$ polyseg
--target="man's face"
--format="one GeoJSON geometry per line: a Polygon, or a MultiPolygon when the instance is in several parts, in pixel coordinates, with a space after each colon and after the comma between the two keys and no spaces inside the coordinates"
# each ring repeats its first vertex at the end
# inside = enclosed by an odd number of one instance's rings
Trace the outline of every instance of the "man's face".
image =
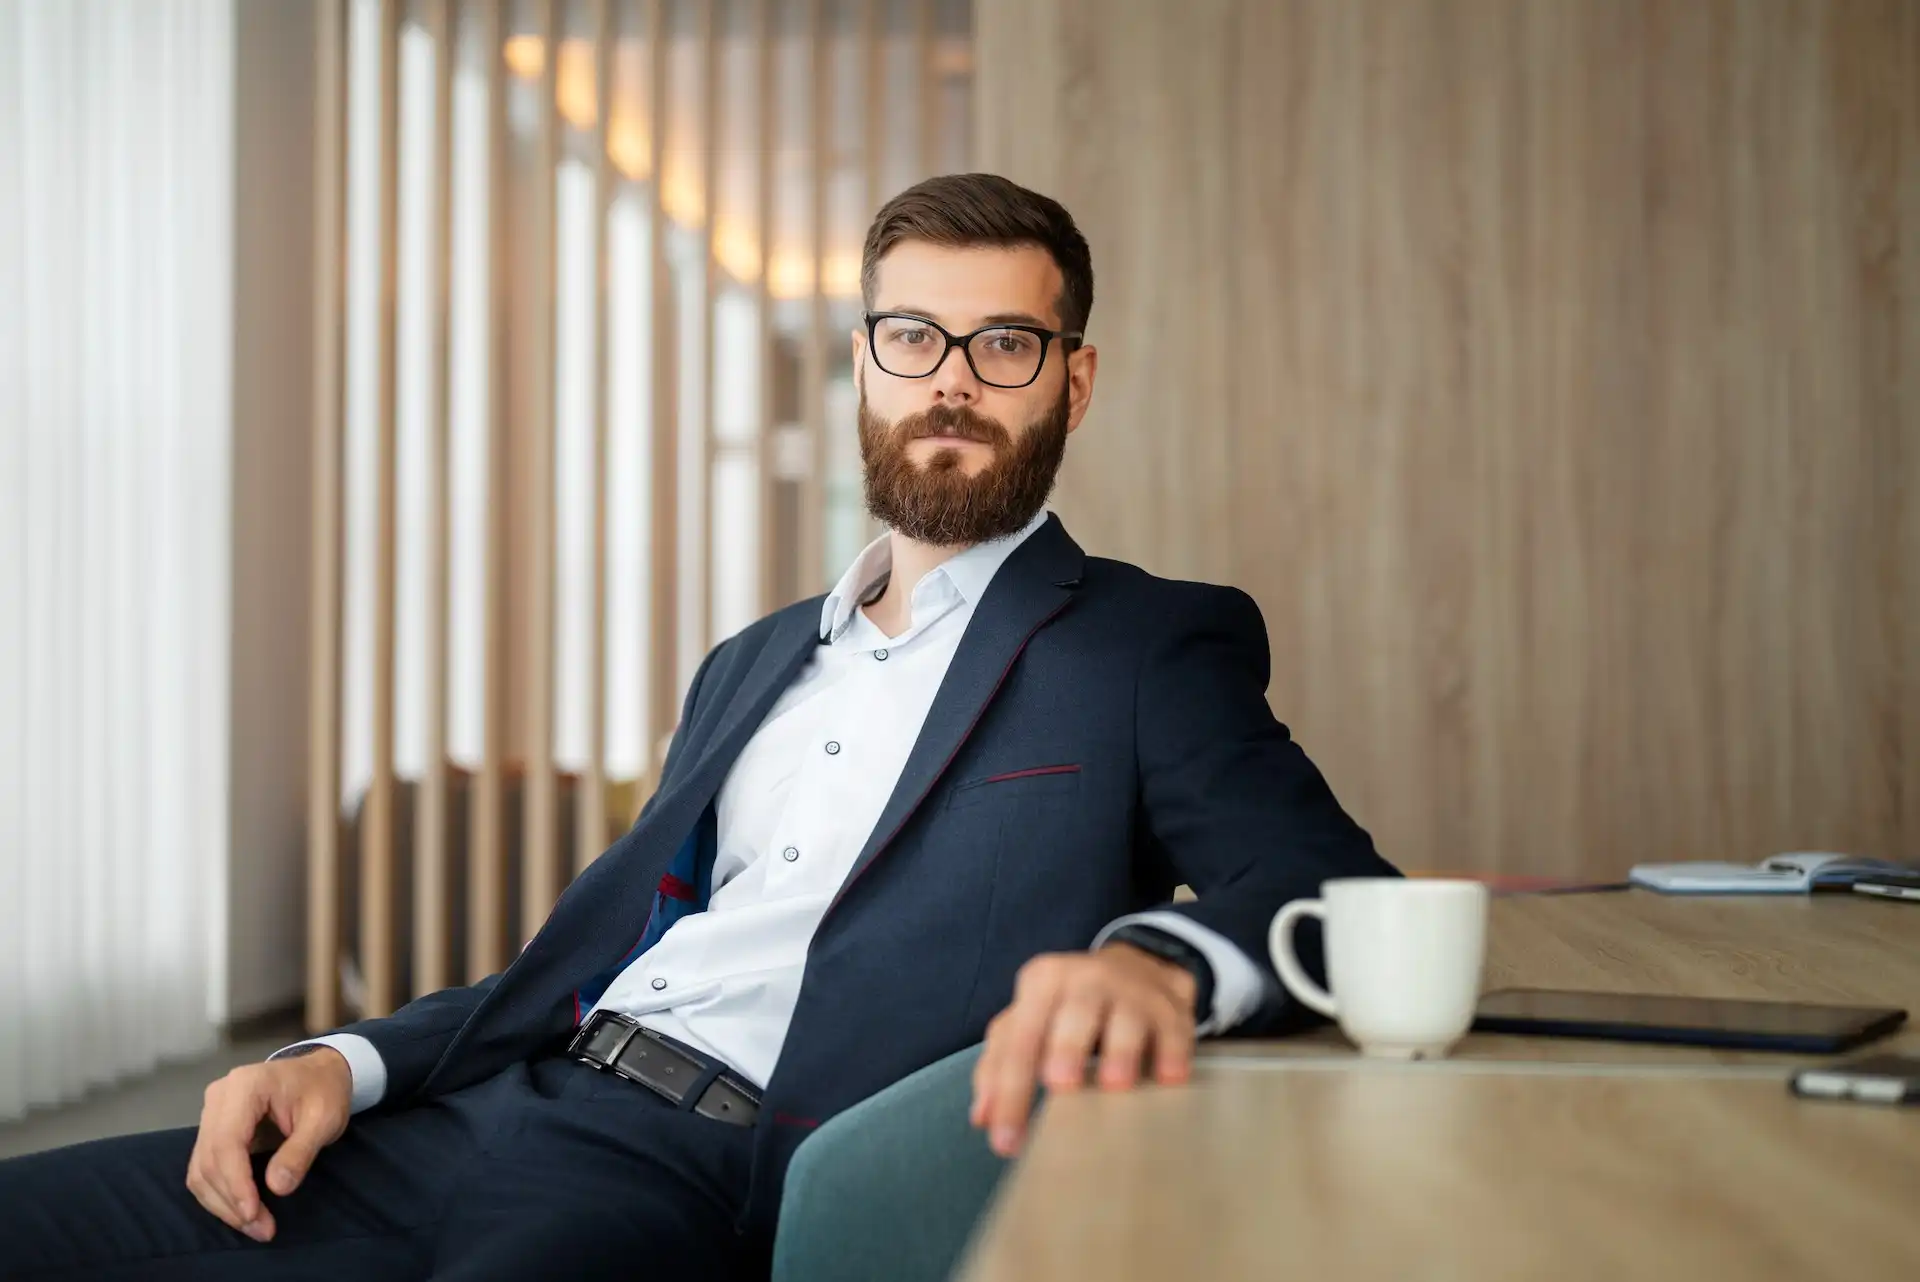
{"type": "MultiPolygon", "coordinates": [[[[1020,388],[999,387],[981,379],[958,347],[927,377],[905,377],[887,370],[908,368],[907,344],[945,343],[937,331],[919,332],[909,321],[900,347],[872,353],[864,327],[852,334],[854,363],[860,391],[860,430],[868,509],[880,520],[914,540],[941,545],[971,544],[1017,531],[1040,510],[1051,490],[1069,433],[1078,427],[1090,399],[1097,357],[1091,346],[1069,352],[1061,340],[1048,342],[1036,379],[1020,388]]],[[[1048,252],[1036,246],[954,249],[908,240],[897,245],[878,263],[872,311],[924,317],[960,337],[988,325],[1023,324],[1058,331],[1061,273],[1048,252]]],[[[996,382],[1018,381],[991,367],[986,352],[975,351],[983,373],[996,382]]]]}

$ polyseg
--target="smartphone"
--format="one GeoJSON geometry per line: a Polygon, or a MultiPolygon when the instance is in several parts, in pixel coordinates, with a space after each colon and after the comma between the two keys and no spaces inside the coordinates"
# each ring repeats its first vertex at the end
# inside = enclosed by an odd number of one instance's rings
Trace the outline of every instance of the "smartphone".
{"type": "Polygon", "coordinates": [[[1837,1099],[1886,1104],[1920,1104],[1920,1057],[1890,1054],[1882,1054],[1834,1065],[1798,1070],[1789,1081],[1793,1094],[1813,1098],[1837,1099]]]}
{"type": "Polygon", "coordinates": [[[1920,871],[1912,872],[1880,872],[1866,875],[1855,881],[1852,888],[1857,893],[1883,898],[1920,902],[1920,871]]]}

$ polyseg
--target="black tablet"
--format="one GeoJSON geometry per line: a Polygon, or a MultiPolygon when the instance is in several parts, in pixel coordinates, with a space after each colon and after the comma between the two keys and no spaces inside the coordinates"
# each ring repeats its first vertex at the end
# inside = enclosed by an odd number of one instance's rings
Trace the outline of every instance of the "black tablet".
{"type": "Polygon", "coordinates": [[[1830,1053],[1845,1050],[1897,1028],[1907,1019],[1902,1009],[1601,992],[1504,989],[1482,995],[1473,1026],[1475,1031],[1579,1037],[1805,1053],[1830,1053]]]}

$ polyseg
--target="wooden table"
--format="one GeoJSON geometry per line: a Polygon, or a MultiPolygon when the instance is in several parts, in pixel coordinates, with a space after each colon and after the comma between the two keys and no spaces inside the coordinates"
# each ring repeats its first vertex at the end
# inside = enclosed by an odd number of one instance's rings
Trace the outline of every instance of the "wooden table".
{"type": "MultiPolygon", "coordinates": [[[[1444,1063],[1396,1065],[1358,1059],[1335,1031],[1295,1039],[1207,1043],[1191,1087],[1061,1095],[1047,1101],[1027,1153],[1004,1185],[960,1275],[970,1282],[1155,1279],[1554,1278],[1920,1279],[1920,1111],[1796,1100],[1784,1088],[1785,1071],[1803,1057],[1557,1039],[1473,1035],[1444,1063]]],[[[1853,897],[1682,899],[1634,893],[1496,899],[1490,924],[1487,984],[1894,1004],[1920,1014],[1920,908],[1853,897]]],[[[1911,1027],[1877,1045],[1920,1054],[1920,1032],[1911,1027]]]]}

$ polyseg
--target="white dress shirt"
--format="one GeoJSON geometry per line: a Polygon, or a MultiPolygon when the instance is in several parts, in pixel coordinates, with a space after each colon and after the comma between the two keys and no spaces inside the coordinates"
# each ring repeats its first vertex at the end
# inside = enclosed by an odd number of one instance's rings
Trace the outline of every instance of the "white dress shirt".
{"type": "MultiPolygon", "coordinates": [[[[864,550],[823,604],[820,647],[775,704],[732,768],[717,797],[717,842],[707,910],[683,917],[617,976],[593,1008],[618,1011],[721,1060],[761,1088],[772,1076],[797,1000],[811,938],[889,800],[976,607],[998,569],[1047,519],[1044,511],[1018,533],[966,549],[927,574],[912,588],[908,629],[889,639],[861,608],[883,591],[891,571],[891,541],[883,535],[864,550]]],[[[1125,916],[1105,926],[1091,947],[1128,922],[1148,924],[1178,936],[1203,953],[1214,970],[1214,1003],[1198,1032],[1221,1032],[1247,1017],[1260,1003],[1263,981],[1253,962],[1225,937],[1179,914],[1160,910],[1125,916]]],[[[312,1039],[340,1050],[352,1069],[354,1112],[373,1105],[385,1094],[385,1067],[370,1041],[350,1033],[312,1039]]]]}

